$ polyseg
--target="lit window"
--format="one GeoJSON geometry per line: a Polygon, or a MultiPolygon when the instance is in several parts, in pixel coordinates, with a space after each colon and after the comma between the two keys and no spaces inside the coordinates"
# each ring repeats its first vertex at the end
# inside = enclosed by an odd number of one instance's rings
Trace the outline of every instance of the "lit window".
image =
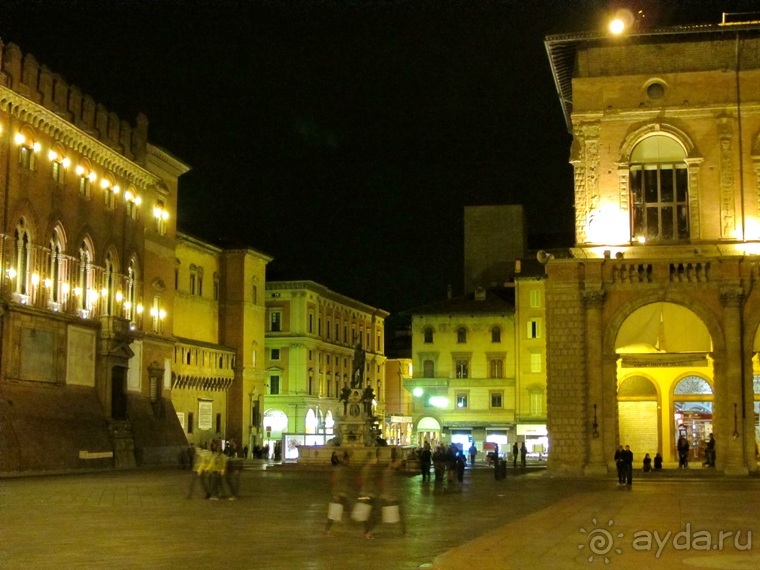
{"type": "Polygon", "coordinates": [[[455,368],[456,378],[468,378],[468,366],[469,364],[467,360],[462,359],[458,359],[455,363],[455,368]]]}
{"type": "Polygon", "coordinates": [[[19,163],[21,167],[27,170],[32,171],[36,170],[36,153],[39,151],[40,147],[39,143],[33,142],[31,138],[26,136],[19,132],[16,136],[16,142],[19,146],[19,163]]]}
{"type": "Polygon", "coordinates": [[[530,371],[533,373],[540,373],[542,370],[542,353],[531,353],[530,358],[530,371]]]}
{"type": "Polygon", "coordinates": [[[468,408],[468,392],[456,392],[456,407],[459,409],[468,408]]]}
{"type": "Polygon", "coordinates": [[[169,216],[164,199],[157,199],[156,203],[153,210],[157,233],[162,236],[166,234],[167,228],[167,223],[169,216]]]}
{"type": "Polygon", "coordinates": [[[688,172],[685,160],[685,151],[678,142],[666,136],[660,135],[646,138],[634,148],[631,156],[630,173],[630,187],[632,227],[632,240],[650,242],[668,242],[689,239],[688,180],[688,172]]]}
{"type": "Polygon", "coordinates": [[[544,412],[544,394],[542,390],[538,389],[535,389],[530,391],[529,395],[530,399],[530,415],[535,416],[543,416],[544,412]]]}
{"type": "Polygon", "coordinates": [[[282,311],[270,311],[270,332],[280,332],[282,324],[282,311]]]}

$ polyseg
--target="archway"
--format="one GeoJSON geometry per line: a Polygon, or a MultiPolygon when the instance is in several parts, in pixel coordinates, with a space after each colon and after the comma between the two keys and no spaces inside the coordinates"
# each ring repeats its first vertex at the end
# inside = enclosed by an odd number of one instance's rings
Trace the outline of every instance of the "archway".
{"type": "Polygon", "coordinates": [[[691,375],[685,377],[678,381],[673,390],[674,440],[671,444],[675,450],[678,438],[682,436],[688,440],[690,447],[689,460],[704,460],[705,454],[704,444],[712,432],[713,416],[713,389],[707,380],[698,376],[691,375]]]}
{"type": "MultiPolygon", "coordinates": [[[[618,442],[623,445],[629,444],[637,457],[660,452],[666,461],[676,461],[675,443],[678,437],[677,413],[682,421],[684,411],[691,418],[693,403],[707,399],[693,393],[688,394],[676,393],[674,389],[682,379],[697,377],[711,382],[714,377],[712,354],[713,346],[711,335],[702,319],[689,308],[672,302],[654,302],[635,309],[622,323],[615,339],[615,350],[618,356],[617,368],[618,388],[618,442]]],[[[696,449],[710,433],[698,428],[694,435],[696,449]]],[[[712,390],[709,391],[710,425],[712,421],[712,390]]],[[[685,384],[679,390],[687,389],[685,384]]]]}
{"type": "Polygon", "coordinates": [[[426,440],[432,445],[434,445],[441,440],[440,439],[441,426],[439,421],[432,417],[427,416],[420,419],[417,426],[417,443],[421,448],[426,440]]]}
{"type": "Polygon", "coordinates": [[[649,453],[653,458],[660,448],[658,415],[659,399],[657,389],[653,381],[643,375],[633,375],[621,381],[618,390],[619,436],[621,445],[629,445],[633,449],[640,450],[640,454],[649,453]]]}

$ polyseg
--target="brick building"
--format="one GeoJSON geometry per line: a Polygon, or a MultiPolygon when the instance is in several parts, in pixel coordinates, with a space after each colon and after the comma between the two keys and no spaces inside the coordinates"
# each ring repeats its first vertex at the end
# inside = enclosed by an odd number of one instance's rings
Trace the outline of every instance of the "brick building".
{"type": "Polygon", "coordinates": [[[567,259],[549,258],[546,267],[548,424],[551,448],[549,468],[555,472],[604,473],[614,468],[613,455],[618,443],[632,445],[638,463],[645,453],[662,453],[666,461],[675,461],[675,442],[680,434],[690,441],[692,459],[701,460],[705,438],[713,431],[717,441],[717,468],[733,475],[756,472],[757,415],[760,408],[758,373],[760,292],[755,286],[760,270],[760,26],[752,23],[653,29],[616,37],[593,33],[547,37],[545,43],[569,131],[573,134],[570,161],[574,167],[576,244],[567,259]]]}

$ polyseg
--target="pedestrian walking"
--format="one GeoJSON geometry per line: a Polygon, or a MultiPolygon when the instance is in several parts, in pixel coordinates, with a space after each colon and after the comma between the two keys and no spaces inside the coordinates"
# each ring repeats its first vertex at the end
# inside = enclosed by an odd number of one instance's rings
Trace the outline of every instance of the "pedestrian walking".
{"type": "Polygon", "coordinates": [[[380,474],[378,466],[378,459],[376,455],[366,463],[362,469],[360,477],[360,488],[359,495],[352,514],[352,518],[357,521],[363,522],[363,536],[367,539],[373,539],[372,531],[377,521],[379,492],[379,480],[380,474]]]}
{"type": "Polygon", "coordinates": [[[388,524],[399,524],[401,535],[405,537],[408,536],[399,493],[401,472],[405,465],[404,459],[390,463],[383,471],[381,488],[382,512],[382,522],[388,524]]]}
{"type": "Polygon", "coordinates": [[[199,448],[194,450],[194,461],[192,469],[192,476],[190,486],[188,491],[187,500],[193,497],[196,484],[199,482],[205,498],[209,498],[210,494],[208,483],[208,470],[210,466],[212,454],[209,450],[199,448]]]}
{"type": "Polygon", "coordinates": [[[470,461],[471,467],[474,467],[477,453],[478,453],[477,449],[474,442],[473,442],[469,449],[470,461]]]}
{"type": "MultiPolygon", "coordinates": [[[[349,509],[350,475],[348,466],[350,458],[348,452],[344,452],[343,457],[333,464],[331,475],[331,496],[328,508],[327,520],[325,531],[325,536],[332,536],[331,528],[334,522],[341,522],[343,513],[349,509]]],[[[332,456],[336,456],[335,451],[332,456]]]]}
{"type": "Polygon", "coordinates": [[[515,441],[512,448],[513,460],[513,468],[516,468],[519,454],[519,450],[518,443],[515,441]]]}
{"type": "Polygon", "coordinates": [[[521,464],[524,469],[526,466],[527,453],[528,453],[526,445],[524,441],[523,440],[520,451],[521,459],[521,464]]]}

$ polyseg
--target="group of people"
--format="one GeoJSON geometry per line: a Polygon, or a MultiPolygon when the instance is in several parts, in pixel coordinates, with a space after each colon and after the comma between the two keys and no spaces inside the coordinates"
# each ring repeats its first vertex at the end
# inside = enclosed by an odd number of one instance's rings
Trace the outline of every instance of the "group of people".
{"type": "Polygon", "coordinates": [[[405,460],[391,461],[385,468],[380,465],[376,456],[363,465],[358,473],[350,468],[350,456],[346,450],[340,458],[336,452],[332,453],[331,494],[325,529],[325,536],[332,536],[332,527],[335,522],[341,521],[344,513],[350,510],[352,519],[362,523],[363,538],[370,539],[374,538],[372,532],[381,517],[383,522],[399,524],[402,536],[407,536],[400,498],[400,478],[405,464],[405,460]],[[352,505],[351,498],[356,497],[352,505]]]}
{"type": "Polygon", "coordinates": [[[196,485],[199,481],[205,499],[216,500],[223,498],[234,500],[238,498],[239,490],[240,471],[243,464],[239,461],[234,461],[237,457],[236,446],[229,444],[235,442],[231,440],[224,447],[221,440],[212,440],[203,446],[194,449],[193,458],[193,473],[187,497],[189,500],[193,497],[196,485]]]}
{"type": "MultiPolygon", "coordinates": [[[[418,450],[418,455],[423,483],[430,480],[430,467],[433,466],[434,477],[437,484],[443,483],[452,484],[455,479],[461,484],[464,479],[464,473],[467,462],[467,459],[463,451],[457,445],[452,443],[447,447],[443,445],[437,445],[435,451],[432,450],[429,442],[425,441],[422,448],[418,450]]],[[[477,450],[473,453],[472,448],[469,451],[473,463],[477,450]]]]}
{"type": "MultiPolygon", "coordinates": [[[[628,445],[624,446],[619,446],[614,456],[618,475],[618,482],[620,486],[630,486],[632,482],[633,460],[633,453],[628,445]]],[[[685,436],[681,435],[678,439],[676,445],[680,469],[689,469],[689,454],[691,450],[691,445],[685,436]]],[[[708,438],[704,443],[704,458],[703,467],[715,467],[716,452],[715,448],[716,442],[714,436],[711,432],[708,438]]],[[[642,472],[661,471],[663,467],[663,458],[658,451],[653,460],[647,452],[643,460],[642,472]]]]}

